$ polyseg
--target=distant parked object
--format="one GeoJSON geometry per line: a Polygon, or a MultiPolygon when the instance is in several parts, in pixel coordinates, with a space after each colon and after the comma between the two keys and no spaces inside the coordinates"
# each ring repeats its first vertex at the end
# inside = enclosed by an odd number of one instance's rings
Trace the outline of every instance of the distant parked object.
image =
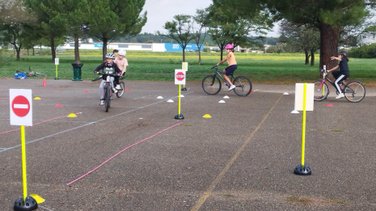
{"type": "MultiPolygon", "coordinates": [[[[130,51],[134,50],[137,51],[142,51],[163,52],[179,52],[183,51],[179,44],[173,43],[109,43],[108,45],[108,49],[116,49],[130,51]]],[[[102,49],[103,45],[99,42],[95,42],[93,43],[80,43],[79,48],[82,49],[102,49]]],[[[187,53],[188,52],[193,52],[198,51],[198,48],[196,44],[188,44],[186,48],[187,53]]],[[[73,42],[71,43],[66,43],[63,45],[58,47],[59,50],[70,49],[74,49],[74,44],[73,42]]],[[[201,49],[202,52],[204,48],[204,45],[201,49]]]]}

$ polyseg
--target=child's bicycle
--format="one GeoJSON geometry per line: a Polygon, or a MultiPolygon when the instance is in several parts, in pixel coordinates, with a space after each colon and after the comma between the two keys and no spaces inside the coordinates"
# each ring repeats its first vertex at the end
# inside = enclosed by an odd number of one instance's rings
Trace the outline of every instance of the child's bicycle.
{"type": "MultiPolygon", "coordinates": [[[[366,88],[361,82],[353,80],[347,80],[347,79],[342,81],[340,85],[342,93],[343,93],[345,97],[349,102],[356,103],[360,102],[365,98],[366,92],[366,88]]],[[[326,100],[329,94],[329,87],[328,83],[332,85],[335,89],[335,81],[330,79],[328,76],[328,73],[325,67],[321,71],[322,75],[322,79],[318,80],[314,82],[314,100],[317,101],[321,101],[326,100]]],[[[337,93],[338,95],[338,90],[337,93]]]]}
{"type": "MultiPolygon", "coordinates": [[[[120,76],[119,80],[119,84],[121,88],[120,89],[116,89],[117,91],[116,96],[119,98],[124,94],[125,90],[125,84],[123,80],[125,78],[125,74],[121,76],[120,76]]],[[[100,80],[102,79],[102,75],[99,76],[91,80],[94,81],[100,80]]]]}
{"type": "MultiPolygon", "coordinates": [[[[110,107],[112,94],[114,93],[113,86],[112,88],[111,81],[117,75],[113,72],[115,71],[111,68],[106,68],[97,74],[103,75],[100,77],[104,76],[104,87],[103,85],[104,99],[103,97],[104,102],[103,107],[107,113],[110,107]]],[[[121,85],[122,89],[117,89],[116,95],[119,99],[124,92],[124,83],[123,81],[121,85]]]]}
{"type": "MultiPolygon", "coordinates": [[[[202,87],[205,93],[209,95],[215,95],[219,93],[222,87],[222,82],[225,82],[225,86],[229,86],[225,81],[222,75],[222,73],[219,69],[217,65],[214,66],[210,68],[213,70],[213,74],[204,77],[202,81],[202,87]]],[[[252,89],[252,85],[251,80],[244,76],[239,76],[235,77],[232,75],[230,75],[230,78],[236,87],[237,88],[233,89],[236,95],[241,96],[247,96],[251,93],[252,89]]]]}

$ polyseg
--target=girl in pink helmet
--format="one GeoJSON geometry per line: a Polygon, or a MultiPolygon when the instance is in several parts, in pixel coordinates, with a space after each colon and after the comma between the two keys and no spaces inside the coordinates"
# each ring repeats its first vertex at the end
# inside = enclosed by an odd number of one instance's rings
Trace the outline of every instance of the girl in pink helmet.
{"type": "Polygon", "coordinates": [[[221,61],[216,65],[218,65],[223,64],[221,63],[227,62],[228,66],[225,68],[224,73],[224,78],[229,86],[228,92],[229,91],[234,90],[235,86],[230,79],[229,76],[233,74],[233,73],[237,68],[237,64],[236,59],[234,53],[234,45],[232,44],[227,44],[225,47],[226,53],[227,51],[227,56],[221,61]]]}

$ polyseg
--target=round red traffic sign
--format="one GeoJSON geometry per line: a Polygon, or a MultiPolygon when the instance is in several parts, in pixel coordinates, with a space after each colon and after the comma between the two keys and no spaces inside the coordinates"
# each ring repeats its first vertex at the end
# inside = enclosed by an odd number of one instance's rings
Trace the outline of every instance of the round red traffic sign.
{"type": "Polygon", "coordinates": [[[180,81],[184,80],[185,76],[183,72],[177,72],[176,77],[176,79],[180,81]]]}
{"type": "Polygon", "coordinates": [[[19,95],[15,97],[12,102],[12,109],[15,115],[17,115],[19,117],[23,117],[27,115],[29,113],[30,109],[30,103],[27,98],[21,95],[19,95]]]}

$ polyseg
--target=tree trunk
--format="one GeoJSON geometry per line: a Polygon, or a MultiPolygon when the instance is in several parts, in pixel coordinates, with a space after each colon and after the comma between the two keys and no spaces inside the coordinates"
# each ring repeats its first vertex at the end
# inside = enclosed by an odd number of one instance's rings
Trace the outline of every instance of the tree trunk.
{"type": "Polygon", "coordinates": [[[320,42],[321,40],[320,47],[320,65],[319,70],[323,65],[327,65],[327,69],[334,67],[337,63],[338,62],[332,61],[331,61],[330,57],[333,56],[337,56],[338,52],[338,44],[339,40],[340,28],[322,23],[321,23],[319,27],[320,31],[320,42]]]}
{"type": "Polygon", "coordinates": [[[52,57],[52,62],[54,63],[56,56],[55,40],[54,36],[51,35],[50,40],[51,53],[52,57]]]}
{"type": "Polygon", "coordinates": [[[80,64],[80,60],[79,47],[79,38],[77,34],[75,34],[74,37],[74,50],[75,62],[73,63],[77,64],[80,64]]]}
{"type": "Polygon", "coordinates": [[[107,49],[108,39],[106,36],[103,36],[102,40],[103,44],[102,51],[103,56],[102,54],[103,60],[104,62],[105,58],[105,57],[107,53],[107,49]]]}
{"type": "Polygon", "coordinates": [[[309,53],[307,49],[304,49],[305,55],[305,65],[309,64],[309,53]]]}
{"type": "Polygon", "coordinates": [[[21,47],[19,46],[20,47],[15,46],[16,54],[16,60],[19,61],[20,59],[20,55],[21,47]]]}
{"type": "Polygon", "coordinates": [[[199,47],[198,50],[198,55],[199,59],[198,60],[198,64],[201,64],[202,59],[201,56],[201,47],[199,47]]]}
{"type": "Polygon", "coordinates": [[[310,50],[311,58],[311,63],[310,61],[311,66],[314,66],[315,57],[314,52],[315,54],[315,50],[313,49],[310,50]]]}
{"type": "Polygon", "coordinates": [[[182,57],[183,61],[184,63],[186,59],[186,49],[185,51],[186,47],[185,45],[182,49],[182,53],[183,59],[182,57]]]}

